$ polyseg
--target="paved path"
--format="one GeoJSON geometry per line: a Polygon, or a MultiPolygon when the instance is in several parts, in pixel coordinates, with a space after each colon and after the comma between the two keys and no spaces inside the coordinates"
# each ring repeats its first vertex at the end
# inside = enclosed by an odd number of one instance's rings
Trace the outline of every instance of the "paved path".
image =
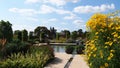
{"type": "Polygon", "coordinates": [[[72,55],[64,53],[55,53],[55,60],[53,60],[53,62],[47,65],[45,68],[64,68],[65,65],[68,61],[72,55]]]}
{"type": "MultiPolygon", "coordinates": [[[[52,63],[48,64],[45,68],[64,68],[64,67],[72,55],[64,53],[55,53],[56,58],[55,59],[52,63]]],[[[75,55],[69,67],[70,68],[89,68],[85,60],[83,55],[75,55]]]]}
{"type": "Polygon", "coordinates": [[[83,55],[75,55],[69,67],[70,68],[89,68],[85,60],[85,56],[83,55]]]}

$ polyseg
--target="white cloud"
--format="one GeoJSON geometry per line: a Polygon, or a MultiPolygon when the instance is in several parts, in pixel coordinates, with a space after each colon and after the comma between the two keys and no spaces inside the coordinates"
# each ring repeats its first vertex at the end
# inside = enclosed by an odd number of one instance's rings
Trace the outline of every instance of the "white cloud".
{"type": "Polygon", "coordinates": [[[76,27],[74,28],[81,29],[79,28],[83,29],[84,32],[86,30],[86,26],[85,22],[81,19],[77,20],[74,20],[73,23],[76,27]]]}
{"type": "Polygon", "coordinates": [[[46,0],[46,3],[50,3],[50,4],[58,6],[62,6],[66,4],[65,0],[46,0]]]}
{"type": "Polygon", "coordinates": [[[57,22],[59,20],[55,18],[52,18],[47,21],[49,22],[57,22]]]}
{"type": "Polygon", "coordinates": [[[81,0],[66,0],[64,1],[76,3],[80,1],[81,0]]]}
{"type": "Polygon", "coordinates": [[[18,13],[22,15],[31,16],[38,13],[37,12],[37,11],[33,9],[24,9],[14,8],[10,8],[9,11],[11,12],[18,13]]]}
{"type": "Polygon", "coordinates": [[[28,4],[31,3],[36,3],[40,1],[41,0],[27,0],[24,2],[28,4]]]}
{"type": "Polygon", "coordinates": [[[109,5],[103,4],[100,6],[91,6],[89,5],[85,6],[81,6],[75,7],[73,11],[77,13],[88,13],[93,12],[91,13],[98,12],[103,12],[109,10],[115,9],[115,5],[113,4],[109,5]]]}
{"type": "Polygon", "coordinates": [[[77,3],[79,0],[27,0],[24,2],[28,4],[35,3],[47,3],[58,6],[62,6],[66,5],[67,2],[77,3]]]}
{"type": "Polygon", "coordinates": [[[67,23],[65,22],[60,23],[63,25],[67,25],[67,23]]]}
{"type": "Polygon", "coordinates": [[[51,7],[52,6],[42,5],[40,8],[39,13],[43,14],[52,13],[55,11],[55,8],[51,7]]]}
{"type": "Polygon", "coordinates": [[[52,13],[63,14],[70,14],[71,12],[66,10],[60,9],[55,8],[47,5],[42,5],[40,8],[39,13],[44,14],[52,13]]]}
{"type": "Polygon", "coordinates": [[[39,20],[37,18],[29,17],[28,16],[27,20],[34,21],[34,22],[38,22],[39,20]]]}
{"type": "Polygon", "coordinates": [[[74,20],[73,23],[76,24],[80,24],[85,22],[82,20],[74,20]]]}
{"type": "Polygon", "coordinates": [[[71,12],[66,10],[61,9],[57,9],[54,11],[58,14],[71,14],[71,12]]]}
{"type": "Polygon", "coordinates": [[[21,15],[28,16],[32,16],[38,14],[48,14],[52,13],[61,14],[69,14],[73,13],[67,10],[62,9],[58,9],[47,5],[42,5],[39,10],[31,9],[23,9],[17,8],[13,8],[7,9],[11,12],[18,13],[21,15]]]}
{"type": "Polygon", "coordinates": [[[70,14],[70,16],[65,16],[64,19],[67,20],[72,20],[78,17],[74,14],[70,14]]]}

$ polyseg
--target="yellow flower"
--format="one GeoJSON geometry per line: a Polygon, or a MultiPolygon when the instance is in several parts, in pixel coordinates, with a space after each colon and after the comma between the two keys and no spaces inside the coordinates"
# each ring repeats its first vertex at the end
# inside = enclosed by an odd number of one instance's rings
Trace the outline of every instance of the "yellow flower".
{"type": "Polygon", "coordinates": [[[95,35],[98,35],[98,32],[96,32],[95,35]]]}
{"type": "Polygon", "coordinates": [[[111,59],[110,55],[107,59],[107,60],[111,60],[111,59]]]}
{"type": "Polygon", "coordinates": [[[110,35],[112,35],[116,34],[116,32],[114,32],[110,35]]]}
{"type": "Polygon", "coordinates": [[[104,67],[108,67],[108,63],[103,64],[106,66],[104,67]]]}
{"type": "Polygon", "coordinates": [[[104,30],[102,29],[99,30],[102,32],[104,32],[104,30]]]}
{"type": "Polygon", "coordinates": [[[115,52],[115,50],[110,50],[110,52],[115,52]]]}
{"type": "Polygon", "coordinates": [[[117,32],[114,36],[114,37],[118,37],[118,33],[117,32]]]}
{"type": "Polygon", "coordinates": [[[98,50],[97,49],[96,46],[93,50],[94,51],[98,50]]]}
{"type": "Polygon", "coordinates": [[[105,42],[105,44],[109,44],[109,42],[105,42]]]}
{"type": "Polygon", "coordinates": [[[113,53],[110,53],[110,57],[112,58],[114,56],[113,53]]]}
{"type": "Polygon", "coordinates": [[[93,54],[93,57],[96,57],[96,54],[93,54]]]}
{"type": "Polygon", "coordinates": [[[92,64],[93,63],[90,63],[90,67],[92,64]]]}
{"type": "Polygon", "coordinates": [[[113,23],[110,23],[108,26],[110,29],[113,25],[113,23]]]}
{"type": "Polygon", "coordinates": [[[108,48],[108,46],[103,47],[106,48],[108,48]]]}
{"type": "Polygon", "coordinates": [[[113,43],[114,42],[109,42],[110,47],[113,43]]]}
{"type": "Polygon", "coordinates": [[[120,39],[120,36],[117,37],[120,39]]]}
{"type": "Polygon", "coordinates": [[[112,40],[115,42],[118,40],[116,39],[112,40]]]}

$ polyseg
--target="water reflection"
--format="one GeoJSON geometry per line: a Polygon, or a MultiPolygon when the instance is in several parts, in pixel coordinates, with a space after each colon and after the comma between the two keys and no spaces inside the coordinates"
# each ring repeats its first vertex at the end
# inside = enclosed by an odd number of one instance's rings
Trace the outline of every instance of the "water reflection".
{"type": "Polygon", "coordinates": [[[60,52],[64,53],[65,51],[65,46],[61,45],[63,46],[58,45],[60,46],[54,45],[50,46],[53,47],[55,53],[56,52],[60,52]]]}

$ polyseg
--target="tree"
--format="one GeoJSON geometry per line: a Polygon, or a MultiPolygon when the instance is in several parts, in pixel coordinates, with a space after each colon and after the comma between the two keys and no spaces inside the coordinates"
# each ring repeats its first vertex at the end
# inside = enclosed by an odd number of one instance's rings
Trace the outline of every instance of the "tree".
{"type": "Polygon", "coordinates": [[[24,29],[23,31],[22,29],[22,41],[28,41],[28,31],[24,29]]]}
{"type": "Polygon", "coordinates": [[[76,39],[77,37],[77,31],[73,31],[71,35],[72,40],[73,39],[76,39]]]}
{"type": "Polygon", "coordinates": [[[34,32],[32,31],[30,31],[29,34],[28,38],[29,36],[29,40],[33,40],[34,38],[34,32]]]}
{"type": "Polygon", "coordinates": [[[53,27],[54,28],[50,27],[50,37],[51,39],[55,39],[56,37],[56,32],[57,30],[53,27]]]}
{"type": "Polygon", "coordinates": [[[82,29],[79,29],[78,32],[78,36],[83,38],[83,33],[82,29]]]}
{"type": "MultiPolygon", "coordinates": [[[[44,40],[49,37],[50,32],[46,27],[42,26],[38,26],[34,31],[36,38],[40,39],[44,40]]],[[[40,40],[40,41],[41,41],[42,40],[40,40]]]]}
{"type": "Polygon", "coordinates": [[[61,30],[61,35],[65,38],[67,39],[70,38],[70,31],[68,30],[63,30],[62,32],[61,30]]]}
{"type": "Polygon", "coordinates": [[[15,32],[14,30],[14,39],[18,39],[18,40],[22,41],[22,32],[20,30],[16,30],[15,32]]]}
{"type": "Polygon", "coordinates": [[[1,20],[0,23],[0,39],[5,39],[9,42],[11,42],[13,38],[13,34],[12,25],[9,21],[4,22],[6,21],[1,20]]]}
{"type": "Polygon", "coordinates": [[[56,33],[56,39],[59,40],[59,33],[56,33]]]}

